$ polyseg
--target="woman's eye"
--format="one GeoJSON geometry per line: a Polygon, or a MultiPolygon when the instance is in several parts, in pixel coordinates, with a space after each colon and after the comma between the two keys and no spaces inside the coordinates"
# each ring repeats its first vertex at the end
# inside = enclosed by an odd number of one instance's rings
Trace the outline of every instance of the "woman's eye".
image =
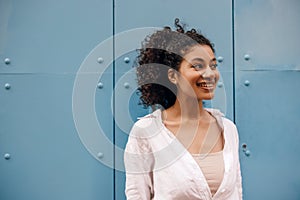
{"type": "Polygon", "coordinates": [[[200,70],[204,68],[205,67],[201,64],[196,64],[198,65],[193,65],[192,67],[197,70],[200,70]]]}
{"type": "Polygon", "coordinates": [[[216,64],[214,64],[209,67],[212,69],[216,69],[218,65],[216,64]]]}

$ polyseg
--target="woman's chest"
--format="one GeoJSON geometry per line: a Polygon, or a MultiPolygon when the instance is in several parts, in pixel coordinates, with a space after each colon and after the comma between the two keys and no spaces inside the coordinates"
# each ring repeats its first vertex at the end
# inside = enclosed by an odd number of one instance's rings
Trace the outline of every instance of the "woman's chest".
{"type": "Polygon", "coordinates": [[[206,181],[204,177],[199,170],[198,166],[191,164],[193,163],[186,162],[186,158],[181,157],[176,161],[170,165],[165,167],[158,170],[153,173],[153,180],[155,189],[154,189],[157,199],[170,199],[174,200],[179,199],[177,200],[188,199],[203,199],[203,197],[207,197],[206,199],[210,199],[210,195],[206,181]]]}
{"type": "Polygon", "coordinates": [[[171,200],[179,199],[222,199],[222,197],[230,195],[230,191],[232,191],[236,181],[236,176],[234,166],[234,157],[228,146],[224,145],[224,175],[220,186],[217,192],[213,198],[211,194],[210,189],[204,175],[199,166],[190,153],[176,140],[166,140],[166,144],[162,143],[163,138],[160,138],[160,142],[153,143],[154,157],[154,163],[153,182],[155,194],[155,199],[173,199],[171,200]]]}
{"type": "Polygon", "coordinates": [[[192,154],[206,153],[213,152],[217,152],[222,150],[224,146],[224,139],[221,128],[218,125],[216,121],[209,123],[196,123],[192,122],[183,124],[166,124],[167,129],[171,132],[182,145],[192,154]]]}

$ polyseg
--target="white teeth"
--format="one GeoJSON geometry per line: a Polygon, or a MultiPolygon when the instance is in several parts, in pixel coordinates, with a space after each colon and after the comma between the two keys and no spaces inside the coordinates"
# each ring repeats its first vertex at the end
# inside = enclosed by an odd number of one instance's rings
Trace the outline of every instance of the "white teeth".
{"type": "Polygon", "coordinates": [[[214,86],[215,85],[211,83],[207,83],[203,82],[201,83],[197,83],[197,86],[204,87],[208,87],[209,88],[214,86]]]}

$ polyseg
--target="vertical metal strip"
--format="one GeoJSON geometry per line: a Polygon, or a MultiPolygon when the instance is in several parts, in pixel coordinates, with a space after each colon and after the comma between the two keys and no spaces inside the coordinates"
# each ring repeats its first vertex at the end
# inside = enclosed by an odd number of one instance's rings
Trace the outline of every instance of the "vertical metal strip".
{"type": "MultiPolygon", "coordinates": [[[[113,45],[113,66],[112,83],[113,81],[112,87],[112,92],[114,92],[115,84],[115,47],[115,1],[117,0],[112,0],[112,7],[113,5],[112,12],[112,23],[113,45]]],[[[116,200],[116,177],[115,162],[116,164],[115,157],[115,143],[116,145],[115,138],[116,131],[115,128],[115,121],[113,116],[113,135],[112,138],[114,146],[113,149],[113,199],[116,200]]],[[[115,96],[113,93],[113,108],[112,108],[113,115],[114,117],[116,113],[115,112],[115,96]]]]}
{"type": "Polygon", "coordinates": [[[235,124],[236,122],[236,81],[236,75],[235,58],[235,0],[232,0],[232,52],[233,74],[233,92],[232,90],[233,98],[233,120],[235,124]]]}

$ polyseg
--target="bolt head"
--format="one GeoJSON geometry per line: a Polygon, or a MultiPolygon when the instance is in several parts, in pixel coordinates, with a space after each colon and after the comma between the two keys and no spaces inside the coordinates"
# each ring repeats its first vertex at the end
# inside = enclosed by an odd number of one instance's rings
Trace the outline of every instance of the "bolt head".
{"type": "Polygon", "coordinates": [[[246,149],[245,154],[248,158],[251,154],[252,153],[248,150],[247,151],[246,149]]]}
{"type": "Polygon", "coordinates": [[[218,82],[217,86],[220,88],[224,87],[223,86],[223,83],[222,82],[218,82]]]}
{"type": "Polygon", "coordinates": [[[101,159],[102,158],[104,157],[104,154],[101,152],[100,151],[97,155],[97,157],[101,159]]]}
{"type": "Polygon", "coordinates": [[[125,82],[127,83],[124,83],[124,86],[127,90],[130,86],[129,83],[125,82]]]}
{"type": "Polygon", "coordinates": [[[130,58],[129,57],[125,57],[124,60],[125,63],[129,63],[130,62],[130,58]]]}
{"type": "Polygon", "coordinates": [[[11,158],[10,154],[8,153],[7,152],[4,156],[5,159],[8,160],[11,158]]]}
{"type": "Polygon", "coordinates": [[[8,83],[5,84],[5,89],[9,90],[11,87],[12,86],[8,83]]]}
{"type": "Polygon", "coordinates": [[[103,63],[104,61],[105,60],[101,57],[100,56],[97,60],[98,63],[103,63]]]}
{"type": "Polygon", "coordinates": [[[11,63],[10,59],[9,58],[5,58],[4,61],[6,65],[7,63],[7,65],[11,63]]]}
{"type": "Polygon", "coordinates": [[[224,58],[221,56],[220,55],[217,59],[217,60],[219,63],[223,62],[224,58]]]}
{"type": "Polygon", "coordinates": [[[246,61],[250,60],[250,55],[249,54],[245,54],[244,57],[244,58],[246,61]]]}
{"type": "Polygon", "coordinates": [[[101,89],[104,87],[103,83],[101,82],[100,81],[97,85],[98,88],[101,89]]]}
{"type": "Polygon", "coordinates": [[[249,86],[250,85],[250,81],[248,80],[247,79],[244,83],[245,86],[249,86]]]}

